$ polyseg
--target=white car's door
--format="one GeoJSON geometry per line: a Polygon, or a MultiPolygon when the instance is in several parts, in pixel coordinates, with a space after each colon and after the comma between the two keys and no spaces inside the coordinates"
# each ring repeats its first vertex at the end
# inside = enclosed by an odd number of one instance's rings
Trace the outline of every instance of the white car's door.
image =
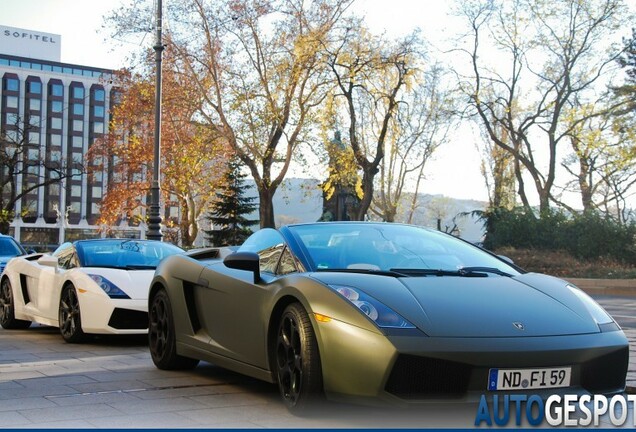
{"type": "Polygon", "coordinates": [[[65,275],[68,270],[59,267],[55,268],[50,266],[42,266],[39,279],[37,285],[37,295],[38,303],[37,305],[40,315],[50,321],[57,322],[58,318],[58,311],[62,285],[65,275]]]}
{"type": "Polygon", "coordinates": [[[62,285],[66,277],[66,273],[77,266],[76,252],[74,247],[71,243],[67,243],[62,246],[51,256],[42,257],[38,262],[40,269],[38,280],[36,281],[37,301],[36,306],[38,310],[38,315],[42,318],[42,322],[57,326],[59,322],[58,317],[60,296],[61,296],[62,285]]]}

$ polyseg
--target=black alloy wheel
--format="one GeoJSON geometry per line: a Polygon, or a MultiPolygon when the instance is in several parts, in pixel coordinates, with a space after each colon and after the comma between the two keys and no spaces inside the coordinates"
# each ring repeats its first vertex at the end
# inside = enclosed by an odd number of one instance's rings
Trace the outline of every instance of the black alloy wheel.
{"type": "Polygon", "coordinates": [[[276,351],[276,357],[277,377],[280,393],[288,409],[295,413],[302,413],[321,398],[323,390],[322,385],[322,373],[317,343],[314,331],[307,313],[300,303],[291,303],[284,311],[281,318],[277,334],[276,351]]]}
{"type": "Polygon", "coordinates": [[[177,354],[176,349],[176,339],[174,322],[170,300],[168,295],[163,288],[154,294],[150,303],[149,314],[149,326],[148,337],[150,353],[154,364],[160,369],[168,370],[187,369],[191,369],[197,366],[199,360],[186,357],[177,354]]]}
{"type": "Polygon", "coordinates": [[[31,325],[31,321],[21,320],[15,319],[15,314],[12,287],[8,277],[5,277],[0,284],[0,325],[5,329],[23,329],[27,328],[31,325]]]}
{"type": "Polygon", "coordinates": [[[69,343],[79,343],[84,341],[86,336],[82,329],[81,322],[81,314],[79,300],[77,293],[73,285],[68,284],[63,288],[60,300],[59,309],[59,326],[60,332],[64,340],[69,343]]]}

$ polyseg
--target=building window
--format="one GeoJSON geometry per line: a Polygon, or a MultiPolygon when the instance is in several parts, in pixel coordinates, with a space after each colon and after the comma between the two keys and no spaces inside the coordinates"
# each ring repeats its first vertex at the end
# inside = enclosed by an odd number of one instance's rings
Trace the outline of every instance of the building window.
{"type": "Polygon", "coordinates": [[[14,130],[6,130],[5,132],[5,136],[8,142],[13,143],[19,143],[20,140],[19,137],[18,131],[14,130]]]}
{"type": "Polygon", "coordinates": [[[33,128],[39,128],[41,124],[41,117],[38,115],[30,115],[29,118],[29,125],[33,128]]]}
{"type": "Polygon", "coordinates": [[[42,84],[38,81],[29,81],[28,84],[28,92],[34,94],[41,94],[42,84]]]}
{"type": "Polygon", "coordinates": [[[52,195],[59,195],[60,193],[60,184],[58,183],[54,183],[50,185],[49,186],[49,194],[52,195]]]}
{"type": "Polygon", "coordinates": [[[18,126],[19,118],[18,114],[16,113],[7,113],[6,118],[6,124],[9,126],[18,126]]]}
{"type": "Polygon", "coordinates": [[[73,131],[80,132],[84,131],[83,130],[83,124],[84,124],[83,120],[73,120],[73,131]]]}
{"type": "Polygon", "coordinates": [[[104,115],[105,111],[104,106],[99,106],[95,105],[97,106],[93,106],[93,111],[94,117],[104,117],[104,115]]]}
{"type": "Polygon", "coordinates": [[[39,158],[39,150],[37,149],[32,149],[32,148],[28,150],[28,157],[30,161],[37,161],[39,158]]]}
{"type": "Polygon", "coordinates": [[[71,185],[71,196],[74,197],[80,197],[81,195],[81,186],[77,185],[73,185],[72,187],[71,185]]]}
{"type": "Polygon", "coordinates": [[[28,138],[30,144],[39,145],[40,143],[40,133],[38,132],[29,132],[28,138]]]}
{"type": "Polygon", "coordinates": [[[61,113],[63,109],[63,105],[62,101],[52,101],[51,104],[51,112],[56,113],[61,113]]]}
{"type": "Polygon", "coordinates": [[[100,186],[96,186],[92,187],[92,197],[95,198],[99,199],[102,198],[102,187],[100,186]]]}
{"type": "Polygon", "coordinates": [[[92,203],[91,206],[91,214],[95,215],[99,214],[100,209],[100,205],[96,203],[92,203]]]}
{"type": "Polygon", "coordinates": [[[50,161],[55,162],[60,161],[61,159],[61,151],[57,150],[51,150],[50,152],[49,150],[50,160],[50,161]]]}
{"type": "Polygon", "coordinates": [[[54,96],[63,96],[63,85],[61,84],[52,84],[51,87],[51,95],[54,96]]]}
{"type": "Polygon", "coordinates": [[[76,115],[82,116],[84,113],[84,105],[80,103],[74,103],[73,106],[73,114],[76,115]]]}
{"type": "Polygon", "coordinates": [[[73,136],[72,139],[72,145],[73,147],[82,148],[83,146],[83,137],[79,136],[73,136]]]}
{"type": "Polygon", "coordinates": [[[105,99],[105,91],[102,89],[96,89],[94,93],[94,100],[97,101],[104,101],[105,99]]]}
{"type": "Polygon", "coordinates": [[[50,119],[51,129],[62,129],[62,118],[52,117],[50,119]]]}
{"type": "Polygon", "coordinates": [[[95,122],[93,126],[93,132],[96,133],[104,133],[104,123],[102,122],[95,122]]]}
{"type": "Polygon", "coordinates": [[[5,86],[4,90],[11,91],[19,91],[19,83],[18,79],[12,78],[7,78],[5,81],[5,86]]]}
{"type": "Polygon", "coordinates": [[[29,109],[33,111],[40,111],[41,107],[41,100],[39,99],[38,99],[33,98],[29,99],[29,109]]]}
{"type": "Polygon", "coordinates": [[[50,145],[55,146],[61,146],[61,135],[57,134],[51,134],[49,139],[50,145]]]}
{"type": "Polygon", "coordinates": [[[73,87],[73,92],[72,97],[76,99],[84,99],[84,88],[82,87],[73,87]]]}
{"type": "Polygon", "coordinates": [[[13,108],[17,109],[18,107],[18,97],[14,96],[6,96],[6,107],[9,108],[13,108]]]}

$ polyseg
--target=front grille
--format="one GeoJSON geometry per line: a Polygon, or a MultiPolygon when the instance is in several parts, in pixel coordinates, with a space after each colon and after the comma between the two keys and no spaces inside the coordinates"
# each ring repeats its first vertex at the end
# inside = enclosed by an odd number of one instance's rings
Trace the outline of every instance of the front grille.
{"type": "Polygon", "coordinates": [[[581,371],[581,386],[591,393],[603,393],[620,391],[624,388],[629,359],[629,349],[626,347],[613,352],[593,359],[582,364],[581,371]]]}
{"type": "Polygon", "coordinates": [[[451,398],[463,396],[467,389],[473,366],[465,364],[446,360],[401,354],[397,358],[385,387],[386,391],[401,398],[408,399],[442,398],[446,397],[451,398]]]}
{"type": "Polygon", "coordinates": [[[110,318],[108,325],[116,329],[148,329],[148,313],[140,311],[119,308],[115,308],[110,318]]]}

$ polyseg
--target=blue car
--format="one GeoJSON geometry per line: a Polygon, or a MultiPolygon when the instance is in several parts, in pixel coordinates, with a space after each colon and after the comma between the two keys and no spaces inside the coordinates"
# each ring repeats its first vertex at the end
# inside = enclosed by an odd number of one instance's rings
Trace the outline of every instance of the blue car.
{"type": "Polygon", "coordinates": [[[7,235],[0,234],[0,273],[2,273],[8,261],[12,258],[18,256],[26,255],[27,253],[25,249],[12,237],[7,235]]]}

